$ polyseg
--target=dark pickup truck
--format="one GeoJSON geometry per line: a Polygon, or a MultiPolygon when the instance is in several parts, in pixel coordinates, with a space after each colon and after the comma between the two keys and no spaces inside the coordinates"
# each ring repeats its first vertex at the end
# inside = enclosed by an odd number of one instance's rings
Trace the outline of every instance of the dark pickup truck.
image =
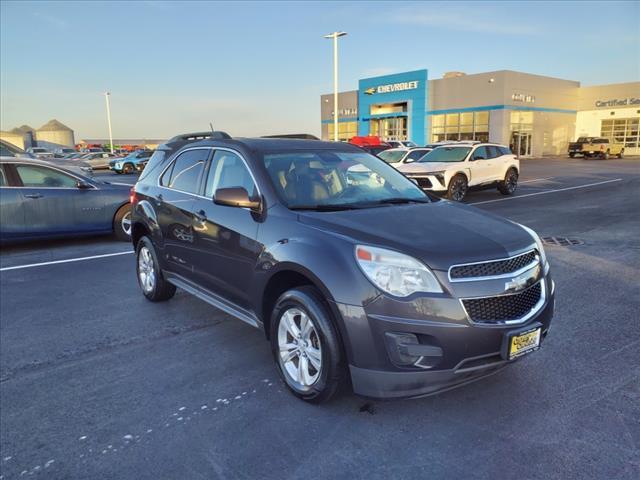
{"type": "Polygon", "coordinates": [[[623,158],[624,152],[624,145],[617,143],[610,143],[609,138],[595,137],[579,137],[576,142],[569,143],[568,150],[569,157],[573,158],[577,155],[582,155],[586,158],[591,157],[596,157],[608,159],[610,155],[616,155],[620,158],[623,158]]]}

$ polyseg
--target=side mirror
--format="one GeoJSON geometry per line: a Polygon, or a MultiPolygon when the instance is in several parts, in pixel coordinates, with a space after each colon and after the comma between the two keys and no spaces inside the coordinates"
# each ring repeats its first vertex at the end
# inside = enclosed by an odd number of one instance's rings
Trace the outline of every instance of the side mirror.
{"type": "Polygon", "coordinates": [[[76,183],[76,187],[79,189],[90,189],[93,187],[88,183],[80,180],[76,183]]]}
{"type": "Polygon", "coordinates": [[[233,207],[246,208],[256,211],[260,211],[261,207],[261,202],[258,200],[250,199],[247,191],[242,187],[232,187],[230,188],[220,188],[215,191],[213,200],[215,204],[233,207]]]}

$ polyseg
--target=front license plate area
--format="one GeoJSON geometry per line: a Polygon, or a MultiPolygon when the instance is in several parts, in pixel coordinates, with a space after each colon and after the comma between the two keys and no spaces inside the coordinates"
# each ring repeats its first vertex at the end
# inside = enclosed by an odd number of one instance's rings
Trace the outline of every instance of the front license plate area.
{"type": "Polygon", "coordinates": [[[541,340],[542,326],[543,325],[537,324],[526,328],[506,333],[503,344],[502,357],[508,360],[512,360],[539,349],[541,340]]]}

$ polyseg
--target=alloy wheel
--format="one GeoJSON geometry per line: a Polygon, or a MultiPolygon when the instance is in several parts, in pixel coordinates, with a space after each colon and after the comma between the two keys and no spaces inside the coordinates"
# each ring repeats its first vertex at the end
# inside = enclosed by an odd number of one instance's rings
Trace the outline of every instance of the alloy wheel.
{"type": "Polygon", "coordinates": [[[278,328],[278,342],[279,352],[278,359],[281,367],[290,382],[294,384],[297,388],[304,391],[309,390],[318,379],[322,368],[322,352],[320,340],[315,326],[311,318],[300,309],[294,307],[287,310],[282,314],[278,328]]]}
{"type": "Polygon", "coordinates": [[[154,262],[150,251],[147,246],[142,246],[138,255],[138,274],[140,286],[146,294],[152,292],[155,286],[155,275],[154,262]]]}
{"type": "Polygon", "coordinates": [[[131,218],[131,211],[129,211],[122,217],[121,222],[121,226],[126,235],[131,236],[131,227],[132,229],[131,223],[132,225],[131,218]]]}
{"type": "Polygon", "coordinates": [[[451,187],[451,198],[456,201],[460,201],[464,198],[466,194],[467,188],[466,182],[461,178],[455,178],[451,187]]]}
{"type": "Polygon", "coordinates": [[[507,189],[509,193],[513,193],[516,190],[517,186],[518,175],[512,169],[508,175],[505,183],[507,189]]]}

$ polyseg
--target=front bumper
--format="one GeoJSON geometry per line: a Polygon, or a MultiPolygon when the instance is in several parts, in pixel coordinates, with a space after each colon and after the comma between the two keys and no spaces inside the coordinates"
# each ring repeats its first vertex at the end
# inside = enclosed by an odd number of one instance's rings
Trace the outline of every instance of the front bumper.
{"type": "Polygon", "coordinates": [[[428,191],[446,191],[447,189],[445,178],[444,174],[432,174],[427,173],[423,174],[406,174],[407,177],[417,182],[419,187],[423,190],[428,191]]]}
{"type": "Polygon", "coordinates": [[[555,295],[553,281],[547,275],[545,303],[535,314],[519,325],[489,324],[482,325],[469,321],[456,298],[418,298],[412,301],[402,302],[381,296],[365,307],[336,304],[344,323],[351,378],[355,393],[366,397],[382,399],[416,397],[437,393],[464,385],[495,373],[517,360],[505,360],[503,349],[506,334],[529,326],[540,325],[542,329],[541,346],[547,336],[554,311],[555,295]],[[389,340],[390,336],[406,334],[417,337],[420,343],[417,347],[430,349],[432,356],[416,365],[399,366],[394,362],[389,340]]]}

